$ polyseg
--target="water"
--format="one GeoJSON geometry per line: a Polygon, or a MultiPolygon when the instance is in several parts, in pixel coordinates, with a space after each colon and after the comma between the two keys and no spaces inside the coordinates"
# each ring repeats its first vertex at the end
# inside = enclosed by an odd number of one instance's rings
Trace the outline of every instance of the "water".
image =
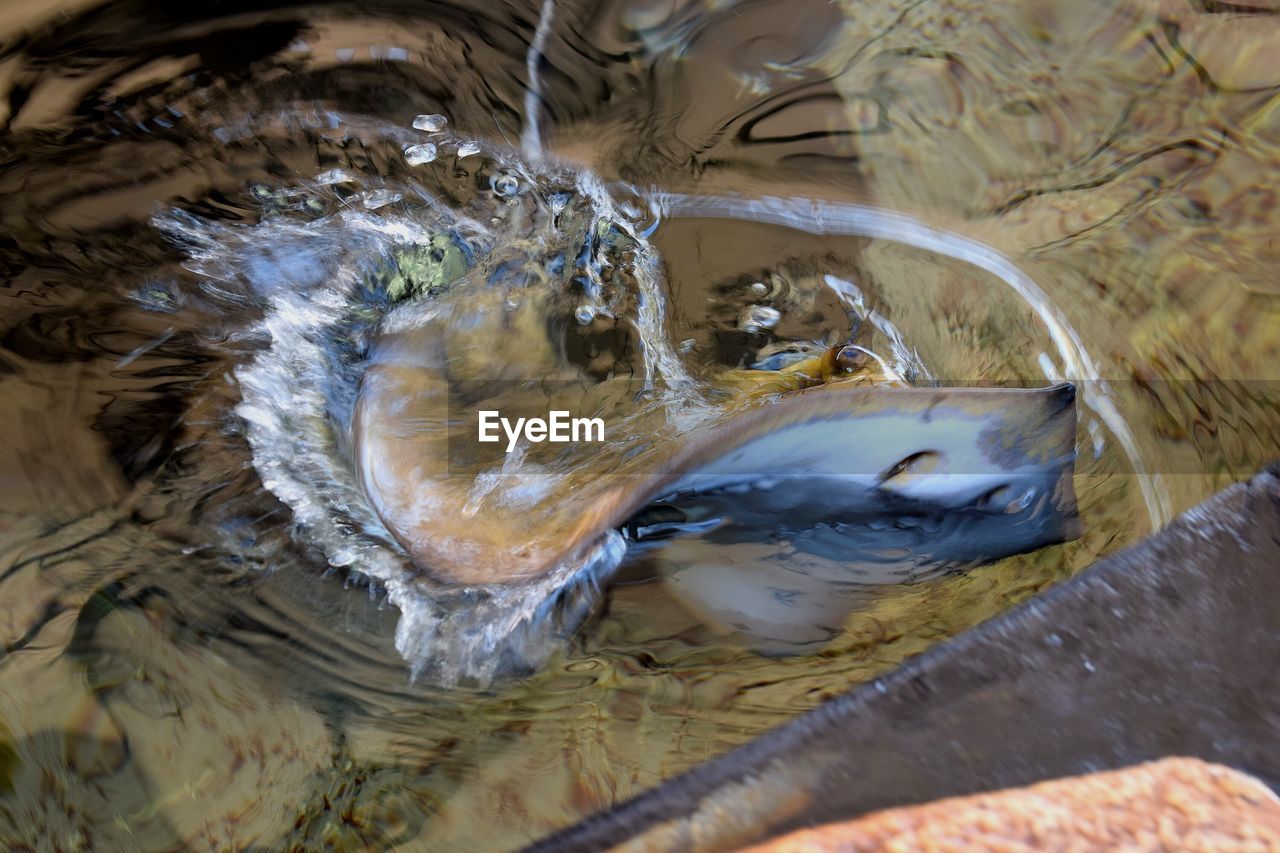
{"type": "MultiPolygon", "coordinates": [[[[662,3],[550,4],[152,9],[128,2],[0,11],[0,222],[4,306],[0,366],[6,444],[0,455],[0,621],[0,838],[103,849],[245,846],[434,849],[513,848],[721,752],[1068,576],[1280,453],[1280,392],[1272,381],[1280,340],[1273,234],[1278,150],[1275,65],[1265,60],[1276,17],[1134,3],[951,3],[922,4],[662,3]],[[617,454],[702,423],[742,389],[741,366],[780,367],[823,345],[851,341],[902,382],[1078,383],[1080,539],[933,583],[890,590],[859,607],[835,639],[803,654],[766,654],[681,601],[659,558],[632,560],[597,590],[588,566],[574,600],[554,600],[565,635],[527,638],[547,659],[526,678],[452,682],[430,662],[468,660],[443,624],[461,612],[489,628],[547,596],[419,596],[393,540],[361,499],[340,427],[366,365],[360,356],[379,316],[446,331],[473,380],[508,401],[540,404],[584,381],[633,429],[617,454]],[[465,271],[502,272],[495,305],[474,305],[474,319],[511,318],[509,327],[432,326],[423,311],[465,271]],[[520,397],[530,376],[548,381],[538,397],[520,397]]],[[[473,518],[497,520],[493,505],[611,469],[532,453],[466,480],[473,518]]],[[[602,543],[596,568],[616,562],[616,543],[602,543]]]]}

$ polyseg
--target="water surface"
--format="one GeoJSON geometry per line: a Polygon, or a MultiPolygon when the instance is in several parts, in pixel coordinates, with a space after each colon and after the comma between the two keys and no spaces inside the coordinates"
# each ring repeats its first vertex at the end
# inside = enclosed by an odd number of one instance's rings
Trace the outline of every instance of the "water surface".
{"type": "MultiPolygon", "coordinates": [[[[1280,450],[1280,392],[1271,380],[1280,345],[1274,214],[1280,122],[1275,17],[1267,4],[658,2],[570,3],[221,4],[10,5],[0,16],[0,271],[2,275],[0,496],[0,838],[19,844],[162,850],[229,846],[445,849],[514,848],[732,747],[1063,579],[1256,468],[1280,450]],[[736,370],[797,346],[856,338],[908,381],[1039,385],[1066,378],[1080,386],[1080,539],[929,584],[894,589],[851,616],[840,635],[803,655],[766,655],[681,605],[652,561],[629,564],[535,675],[491,682],[430,678],[443,611],[396,592],[402,561],[357,499],[328,426],[359,382],[361,334],[405,295],[430,300],[466,270],[502,270],[506,288],[532,298],[529,325],[456,336],[479,381],[510,380],[506,368],[624,382],[627,416],[652,418],[649,442],[696,422],[736,370]],[[415,116],[446,116],[441,130],[414,128],[415,116]],[[549,363],[536,341],[555,331],[549,363]]],[[[555,482],[609,472],[533,458],[555,482]]],[[[502,491],[476,497],[490,512],[502,491]]]]}

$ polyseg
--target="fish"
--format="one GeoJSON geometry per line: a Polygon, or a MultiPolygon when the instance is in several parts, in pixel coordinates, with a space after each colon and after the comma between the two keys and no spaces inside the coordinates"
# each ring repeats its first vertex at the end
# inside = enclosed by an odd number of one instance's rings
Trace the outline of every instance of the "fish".
{"type": "Polygon", "coordinates": [[[983,388],[921,389],[825,386],[806,391],[725,424],[720,439],[703,438],[672,465],[686,470],[628,524],[633,548],[659,542],[654,558],[669,594],[705,623],[737,634],[759,653],[795,654],[834,638],[852,612],[870,603],[885,586],[919,583],[988,562],[1075,538],[1080,532],[1071,475],[1075,456],[1074,388],[1068,384],[1034,390],[983,388]]]}
{"type": "Polygon", "coordinates": [[[1074,387],[1066,384],[1041,389],[955,388],[949,389],[825,388],[809,391],[725,427],[736,439],[709,456],[706,449],[674,464],[689,468],[631,522],[631,539],[640,547],[658,541],[654,556],[670,594],[706,623],[737,633],[759,652],[791,655],[835,637],[850,614],[875,598],[879,587],[923,582],[999,559],[1076,538],[1081,533],[1072,481],[1075,453],[1074,387]]]}
{"type": "Polygon", "coordinates": [[[582,558],[611,531],[629,531],[637,548],[656,539],[654,525],[644,523],[643,513],[663,509],[679,513],[679,523],[664,525],[665,535],[696,532],[703,545],[740,544],[767,532],[806,560],[808,574],[860,585],[918,582],[947,571],[1033,549],[1078,536],[1073,480],[1076,426],[1074,386],[1064,383],[1042,388],[892,387],[835,381],[776,394],[744,395],[747,401],[683,434],[652,443],[611,470],[589,465],[572,484],[559,483],[517,510],[476,518],[470,503],[475,479],[451,472],[444,435],[450,423],[447,377],[421,378],[422,350],[406,347],[413,365],[385,354],[368,368],[354,416],[356,466],[369,502],[416,566],[438,583],[461,586],[530,583],[582,558]]]}

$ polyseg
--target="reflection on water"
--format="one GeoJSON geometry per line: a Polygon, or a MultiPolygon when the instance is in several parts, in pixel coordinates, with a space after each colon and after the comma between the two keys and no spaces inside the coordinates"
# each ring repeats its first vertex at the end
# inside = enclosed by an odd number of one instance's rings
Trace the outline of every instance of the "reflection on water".
{"type": "MultiPolygon", "coordinates": [[[[587,3],[222,5],[214,9],[129,1],[0,11],[0,265],[5,281],[0,366],[5,431],[0,498],[0,838],[107,850],[231,846],[458,849],[515,847],[727,749],[1066,577],[1275,455],[1280,446],[1279,390],[1269,381],[1280,343],[1272,222],[1278,149],[1274,16],[1266,4],[1026,3],[587,3]],[[460,276],[501,282],[502,305],[458,302],[479,325],[440,324],[449,369],[508,401],[526,379],[569,370],[545,394],[586,386],[637,422],[635,442],[655,446],[761,382],[834,343],[863,347],[881,371],[909,381],[1039,385],[1063,377],[1079,383],[1078,540],[927,584],[888,588],[860,602],[835,638],[786,657],[746,640],[643,558],[623,567],[586,622],[528,679],[449,689],[406,677],[426,628],[463,605],[504,619],[514,602],[495,597],[408,604],[393,581],[405,564],[355,483],[343,431],[379,318],[444,302],[460,276]]],[[[562,477],[608,477],[537,453],[516,462],[562,477]]],[[[476,494],[476,516],[514,494],[500,478],[476,494]]]]}

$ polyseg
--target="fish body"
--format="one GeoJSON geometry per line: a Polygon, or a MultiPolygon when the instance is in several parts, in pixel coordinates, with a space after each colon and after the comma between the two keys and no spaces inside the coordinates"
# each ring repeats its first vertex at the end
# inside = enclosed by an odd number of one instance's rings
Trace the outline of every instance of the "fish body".
{"type": "MultiPolygon", "coordinates": [[[[1070,479],[1075,453],[1074,389],[1069,384],[1042,389],[956,389],[852,388],[830,385],[809,390],[728,421],[714,438],[699,441],[673,462],[681,470],[658,503],[680,507],[697,519],[720,518],[722,523],[700,534],[710,541],[736,542],[756,538],[766,529],[797,547],[807,542],[812,553],[835,560],[908,548],[923,565],[937,566],[981,562],[1075,536],[1075,501],[1070,479]]],[[[896,568],[884,575],[868,572],[864,583],[900,583],[904,569],[896,568]]]]}
{"type": "MultiPolygon", "coordinates": [[[[441,441],[423,446],[420,432],[384,416],[398,406],[414,406],[408,383],[416,381],[403,365],[385,364],[370,373],[356,411],[356,447],[366,493],[388,527],[421,569],[444,583],[467,585],[523,582],[538,578],[580,557],[610,531],[621,529],[650,505],[675,507],[695,521],[716,521],[701,534],[711,543],[771,532],[864,583],[896,583],[937,573],[933,568],[990,560],[1071,536],[1075,514],[1070,478],[1075,438],[1074,390],[1066,384],[1042,389],[896,388],[837,382],[748,402],[686,435],[647,446],[620,467],[550,493],[523,511],[477,518],[466,509],[470,485],[448,475],[446,463],[422,455],[442,452],[441,441]],[[912,564],[874,559],[859,569],[861,557],[885,549],[911,548],[912,564]]],[[[415,392],[435,400],[444,393],[439,380],[415,392]]],[[[417,417],[410,423],[444,425],[444,415],[433,421],[417,417]]]]}

